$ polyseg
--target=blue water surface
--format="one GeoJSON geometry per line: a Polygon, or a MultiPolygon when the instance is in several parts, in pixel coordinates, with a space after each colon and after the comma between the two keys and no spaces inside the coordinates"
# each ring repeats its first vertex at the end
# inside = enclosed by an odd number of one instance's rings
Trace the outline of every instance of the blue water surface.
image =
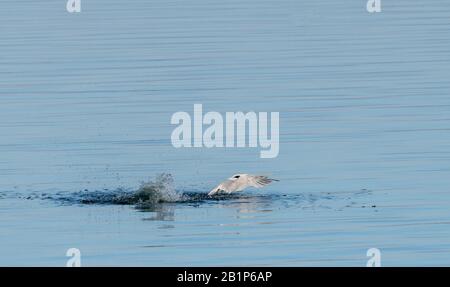
{"type": "Polygon", "coordinates": [[[382,13],[367,13],[365,1],[223,0],[174,0],[82,1],[82,13],[67,13],[65,1],[25,1],[2,0],[0,10],[0,266],[64,266],[67,260],[66,249],[73,247],[81,249],[83,266],[366,266],[368,248],[379,248],[383,266],[450,266],[450,80],[450,2],[443,0],[422,1],[414,0],[382,1],[382,13]],[[174,148],[170,142],[172,114],[178,111],[192,112],[195,103],[202,104],[205,111],[263,111],[280,113],[280,153],[276,159],[261,159],[258,148],[174,148]],[[176,191],[206,193],[222,180],[238,172],[271,175],[281,181],[260,190],[250,190],[231,199],[165,203],[148,210],[136,209],[134,205],[68,203],[53,198],[76,192],[104,192],[131,191],[163,172],[173,174],[176,191]]]}

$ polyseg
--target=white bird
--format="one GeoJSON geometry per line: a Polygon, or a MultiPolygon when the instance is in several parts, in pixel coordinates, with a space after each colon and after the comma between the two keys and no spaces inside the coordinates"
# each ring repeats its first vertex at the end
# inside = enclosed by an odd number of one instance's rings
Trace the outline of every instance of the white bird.
{"type": "Polygon", "coordinates": [[[267,185],[273,181],[277,181],[279,180],[269,178],[266,176],[255,175],[243,174],[236,174],[231,177],[223,182],[209,192],[207,196],[211,196],[220,192],[224,192],[228,194],[239,191],[241,191],[248,187],[254,187],[259,188],[263,187],[267,185]]]}

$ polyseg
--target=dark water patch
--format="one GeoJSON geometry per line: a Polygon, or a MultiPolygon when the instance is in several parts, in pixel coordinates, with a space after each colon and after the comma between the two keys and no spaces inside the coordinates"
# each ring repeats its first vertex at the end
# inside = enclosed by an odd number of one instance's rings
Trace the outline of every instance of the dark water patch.
{"type": "Polygon", "coordinates": [[[136,190],[120,188],[112,190],[105,189],[93,191],[85,190],[74,192],[30,193],[25,195],[16,193],[0,193],[0,199],[7,197],[12,197],[30,200],[36,199],[53,201],[63,205],[130,205],[141,211],[157,212],[156,216],[147,220],[172,220],[175,206],[181,205],[194,207],[198,207],[205,204],[218,204],[229,207],[235,207],[242,210],[248,210],[254,212],[270,212],[274,209],[290,208],[307,209],[328,209],[341,210],[345,208],[377,208],[376,203],[370,201],[371,190],[364,189],[355,191],[288,194],[279,193],[275,194],[257,194],[249,192],[228,194],[217,194],[211,197],[205,192],[192,192],[186,191],[182,192],[175,190],[173,177],[169,174],[160,174],[153,180],[144,183],[136,190]]]}
{"type": "Polygon", "coordinates": [[[152,189],[147,187],[145,190],[140,189],[136,190],[128,190],[120,188],[115,190],[98,190],[94,191],[84,190],[76,192],[34,193],[24,195],[16,193],[14,194],[0,193],[0,199],[5,198],[18,198],[28,200],[48,200],[56,202],[63,205],[134,205],[137,209],[144,210],[154,210],[157,205],[165,204],[168,205],[182,204],[190,206],[197,207],[203,204],[219,204],[223,205],[234,204],[262,204],[266,203],[287,208],[297,206],[301,208],[316,207],[331,208],[339,206],[348,207],[375,208],[377,205],[368,200],[361,201],[361,199],[369,199],[370,191],[360,191],[334,194],[330,193],[275,194],[261,194],[247,193],[221,194],[211,197],[205,192],[176,192],[170,195],[166,195],[166,189],[152,189]]]}

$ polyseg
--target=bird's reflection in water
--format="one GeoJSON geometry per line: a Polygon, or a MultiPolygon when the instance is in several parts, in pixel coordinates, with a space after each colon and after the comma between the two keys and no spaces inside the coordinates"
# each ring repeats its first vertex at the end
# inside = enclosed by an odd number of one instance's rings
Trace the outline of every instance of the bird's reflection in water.
{"type": "Polygon", "coordinates": [[[253,217],[251,214],[267,212],[271,212],[272,208],[271,207],[273,203],[271,198],[268,196],[252,196],[244,195],[238,196],[234,195],[226,198],[226,196],[213,198],[201,199],[194,197],[183,202],[171,203],[158,203],[142,207],[138,207],[139,211],[152,213],[152,216],[145,217],[143,220],[148,221],[175,221],[175,212],[176,208],[187,207],[185,206],[196,207],[200,207],[205,206],[215,208],[225,208],[233,210],[237,213],[236,218],[249,218],[253,217]]]}
{"type": "Polygon", "coordinates": [[[175,221],[175,209],[185,207],[225,208],[230,210],[235,213],[235,218],[253,218],[265,213],[269,213],[275,210],[287,208],[312,209],[333,209],[340,210],[345,207],[359,206],[361,199],[367,200],[367,196],[371,194],[371,191],[365,190],[360,191],[342,192],[338,192],[334,194],[327,193],[307,194],[291,194],[263,195],[241,194],[220,195],[211,198],[204,194],[200,193],[187,193],[183,194],[183,200],[178,202],[166,203],[160,203],[149,205],[144,208],[138,207],[141,211],[154,213],[152,217],[147,217],[143,220],[156,221],[175,221]]]}
{"type": "Polygon", "coordinates": [[[222,207],[229,208],[235,210],[236,214],[236,218],[251,218],[255,217],[257,213],[272,212],[272,208],[273,202],[269,197],[259,196],[255,197],[245,196],[246,197],[239,198],[231,201],[225,202],[221,204],[222,207]]]}

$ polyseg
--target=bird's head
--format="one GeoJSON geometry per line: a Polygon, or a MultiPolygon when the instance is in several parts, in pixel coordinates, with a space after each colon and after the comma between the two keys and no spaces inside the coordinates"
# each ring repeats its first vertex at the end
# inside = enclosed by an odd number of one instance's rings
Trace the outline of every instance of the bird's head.
{"type": "Polygon", "coordinates": [[[245,178],[247,175],[248,174],[236,174],[234,175],[228,179],[234,181],[245,178]]]}

